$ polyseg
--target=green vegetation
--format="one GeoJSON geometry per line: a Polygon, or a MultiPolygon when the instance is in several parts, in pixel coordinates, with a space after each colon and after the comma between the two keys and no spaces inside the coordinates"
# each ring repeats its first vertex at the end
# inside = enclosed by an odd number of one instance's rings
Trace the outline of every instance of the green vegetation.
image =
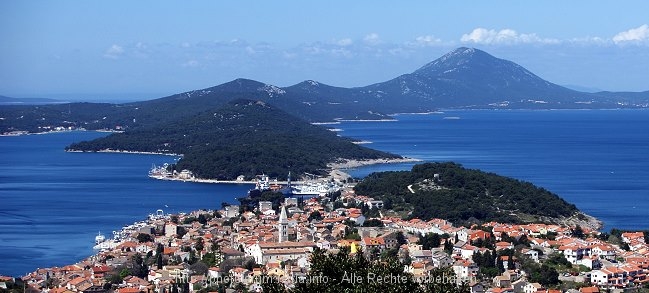
{"type": "MultiPolygon", "coordinates": [[[[538,264],[526,256],[522,256],[520,260],[521,265],[521,269],[525,271],[530,277],[529,282],[537,282],[544,286],[549,287],[557,286],[559,283],[559,274],[556,269],[556,268],[546,262],[542,264],[538,264]]],[[[559,261],[560,263],[559,257],[555,257],[555,261],[559,261]]]]}
{"type": "Polygon", "coordinates": [[[417,244],[418,244],[422,245],[422,249],[427,250],[434,248],[438,248],[441,244],[442,239],[440,235],[436,233],[429,233],[425,235],[420,235],[417,244]]]}
{"type": "MultiPolygon", "coordinates": [[[[373,261],[368,260],[362,253],[351,255],[344,249],[334,255],[320,249],[315,249],[311,257],[312,264],[309,272],[302,281],[297,282],[291,292],[414,292],[446,292],[450,293],[457,292],[471,292],[467,286],[456,286],[455,281],[455,275],[450,268],[433,270],[428,278],[419,284],[412,274],[404,273],[403,264],[396,259],[390,257],[373,261]]],[[[263,292],[289,292],[281,283],[269,276],[263,276],[262,281],[263,292]]]]}
{"type": "Polygon", "coordinates": [[[517,223],[532,221],[545,221],[564,216],[570,216],[578,212],[577,208],[551,192],[522,181],[476,170],[467,169],[456,163],[427,163],[414,166],[411,171],[372,173],[354,188],[356,193],[390,201],[396,208],[400,206],[412,206],[412,212],[408,217],[424,219],[441,218],[461,222],[497,221],[517,223]]]}
{"type": "Polygon", "coordinates": [[[338,137],[335,133],[292,116],[265,103],[246,100],[235,100],[219,108],[203,112],[192,117],[150,127],[143,127],[122,133],[118,133],[88,142],[81,142],[69,146],[68,150],[97,151],[108,149],[184,154],[183,158],[173,167],[177,170],[190,169],[198,178],[233,179],[240,175],[244,175],[248,178],[264,173],[272,177],[285,178],[289,171],[298,174],[305,173],[322,173],[327,164],[341,158],[355,159],[397,158],[399,156],[370,149],[354,144],[348,139],[338,137]]]}

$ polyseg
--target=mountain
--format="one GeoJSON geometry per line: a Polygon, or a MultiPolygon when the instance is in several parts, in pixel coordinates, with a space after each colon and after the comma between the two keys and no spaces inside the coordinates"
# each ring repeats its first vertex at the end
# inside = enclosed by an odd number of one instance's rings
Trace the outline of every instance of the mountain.
{"type": "Polygon", "coordinates": [[[427,220],[434,218],[448,219],[452,221],[467,222],[499,221],[513,223],[550,222],[554,223],[583,222],[585,226],[593,227],[599,225],[595,220],[579,212],[575,205],[568,203],[557,195],[530,183],[472,169],[467,169],[456,163],[427,163],[413,166],[411,171],[372,173],[354,188],[357,194],[370,196],[388,202],[397,210],[410,210],[409,217],[427,220]]]}
{"type": "Polygon", "coordinates": [[[93,129],[135,129],[163,123],[172,123],[200,113],[206,109],[223,105],[234,99],[247,99],[264,101],[292,115],[310,122],[322,122],[343,119],[391,119],[389,114],[408,112],[427,112],[445,108],[496,108],[519,109],[592,108],[643,108],[649,106],[649,97],[647,93],[608,92],[586,93],[573,90],[546,81],[513,62],[497,58],[481,50],[463,47],[454,50],[412,72],[387,81],[362,87],[346,88],[332,86],[313,81],[305,81],[289,87],[280,87],[246,79],[238,79],[213,87],[191,91],[148,101],[119,104],[81,103],[29,106],[0,106],[0,132],[21,131],[39,132],[59,126],[93,129]]]}
{"type": "Polygon", "coordinates": [[[432,106],[444,108],[488,108],[492,107],[523,108],[537,108],[542,107],[563,108],[583,108],[584,104],[579,102],[591,102],[599,97],[591,94],[579,92],[545,81],[531,72],[513,62],[497,58],[483,51],[471,48],[462,47],[452,51],[436,60],[425,65],[412,73],[403,75],[389,81],[372,85],[364,88],[365,92],[374,92],[377,99],[384,103],[395,103],[398,99],[401,111],[424,110],[428,109],[432,106]]]}
{"type": "Polygon", "coordinates": [[[316,173],[326,169],[328,163],[342,159],[359,159],[400,158],[400,156],[374,150],[355,144],[350,140],[338,136],[333,132],[321,127],[313,125],[264,102],[241,99],[237,99],[198,114],[170,123],[165,123],[150,127],[144,127],[87,142],[76,143],[67,148],[71,151],[100,151],[105,149],[185,154],[177,164],[177,170],[190,169],[198,178],[233,179],[242,174],[249,178],[264,173],[272,177],[285,178],[289,170],[295,174],[316,173]]]}

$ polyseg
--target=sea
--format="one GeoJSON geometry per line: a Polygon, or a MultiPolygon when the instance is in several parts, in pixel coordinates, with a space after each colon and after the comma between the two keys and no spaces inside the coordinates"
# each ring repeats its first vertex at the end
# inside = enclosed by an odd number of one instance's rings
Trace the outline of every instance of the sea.
{"type": "MultiPolygon", "coordinates": [[[[604,221],[605,232],[612,228],[649,230],[649,110],[458,110],[423,114],[402,114],[394,116],[395,121],[348,121],[329,126],[338,129],[340,135],[368,142],[365,146],[425,161],[455,161],[462,165],[528,181],[554,192],[583,211],[604,221]]],[[[39,268],[71,264],[91,255],[94,238],[98,232],[108,235],[124,226],[143,219],[161,209],[168,213],[188,212],[199,209],[219,209],[222,202],[237,203],[236,198],[245,195],[252,186],[243,184],[217,184],[162,181],[148,178],[147,173],[153,164],[173,163],[178,157],[155,155],[104,153],[68,153],[63,150],[66,145],[107,135],[106,133],[76,131],[39,135],[0,137],[0,257],[0,275],[20,276],[39,268]]],[[[346,170],[354,177],[361,178],[373,172],[409,170],[414,163],[369,166],[346,170]]]]}

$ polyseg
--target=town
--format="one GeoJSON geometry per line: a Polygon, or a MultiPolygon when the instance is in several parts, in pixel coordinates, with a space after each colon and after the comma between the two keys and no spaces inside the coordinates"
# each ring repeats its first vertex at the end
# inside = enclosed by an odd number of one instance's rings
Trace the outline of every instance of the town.
{"type": "MultiPolygon", "coordinates": [[[[371,262],[394,257],[403,267],[403,272],[418,280],[425,280],[435,270],[445,269],[454,275],[447,279],[470,292],[517,293],[548,292],[619,292],[648,290],[649,250],[644,232],[625,232],[614,230],[609,234],[578,226],[572,227],[548,224],[514,224],[491,222],[464,227],[443,219],[421,220],[384,216],[386,210],[382,201],[358,194],[349,186],[333,194],[308,198],[285,197],[278,205],[271,201],[260,201],[251,210],[238,205],[223,204],[221,210],[200,210],[189,213],[166,214],[161,209],[144,221],[123,229],[120,240],[98,239],[99,253],[80,262],[62,267],[42,268],[20,278],[0,277],[0,290],[9,290],[19,282],[24,292],[68,293],[105,292],[131,293],[146,292],[170,293],[219,292],[262,292],[263,278],[273,278],[289,289],[307,278],[319,277],[315,282],[327,282],[326,276],[309,276],[313,252],[361,254],[371,262]]],[[[345,272],[352,283],[356,277],[360,281],[399,281],[399,276],[359,276],[351,272],[345,272]]]]}

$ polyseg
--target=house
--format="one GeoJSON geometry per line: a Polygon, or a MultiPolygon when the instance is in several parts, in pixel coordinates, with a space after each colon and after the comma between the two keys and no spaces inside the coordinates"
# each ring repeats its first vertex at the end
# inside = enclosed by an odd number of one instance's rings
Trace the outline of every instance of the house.
{"type": "Polygon", "coordinates": [[[478,247],[473,246],[468,244],[465,244],[460,250],[460,256],[464,259],[472,259],[473,255],[477,252],[478,252],[478,247]]]}
{"type": "Polygon", "coordinates": [[[611,245],[605,244],[599,244],[592,247],[591,252],[593,256],[597,256],[601,259],[614,260],[616,256],[616,250],[611,245]]]}
{"type": "Polygon", "coordinates": [[[134,276],[127,276],[127,277],[123,279],[123,285],[127,287],[136,288],[140,290],[146,291],[146,287],[149,286],[149,282],[138,277],[134,276]]]}
{"type": "Polygon", "coordinates": [[[474,231],[469,234],[469,240],[472,242],[476,241],[479,239],[486,240],[490,238],[491,236],[492,235],[488,232],[481,230],[476,230],[478,231],[474,231]]]}
{"type": "Polygon", "coordinates": [[[458,284],[475,282],[477,274],[479,270],[477,265],[471,261],[465,260],[456,262],[453,266],[453,270],[456,276],[458,284]]]}
{"type": "Polygon", "coordinates": [[[69,281],[66,286],[67,289],[72,291],[79,292],[83,291],[93,286],[93,284],[91,280],[84,277],[78,277],[69,281]]]}
{"type": "Polygon", "coordinates": [[[361,246],[365,252],[372,252],[376,249],[379,253],[386,249],[386,247],[384,239],[380,237],[366,237],[361,240],[361,246]]]}
{"type": "Polygon", "coordinates": [[[601,267],[601,264],[600,259],[594,256],[584,256],[584,257],[576,262],[577,265],[582,265],[587,267],[591,269],[596,269],[601,267]]]}
{"type": "Polygon", "coordinates": [[[469,288],[471,293],[483,293],[485,292],[485,288],[484,287],[481,283],[477,282],[475,282],[469,284],[469,288]]]}
{"type": "Polygon", "coordinates": [[[521,251],[523,255],[526,255],[531,259],[538,263],[539,262],[539,253],[537,250],[531,249],[522,249],[521,251]]]}
{"type": "Polygon", "coordinates": [[[526,293],[534,293],[541,292],[545,293],[545,289],[543,288],[541,284],[537,283],[528,283],[525,287],[524,285],[523,292],[526,293]]]}
{"type": "Polygon", "coordinates": [[[560,246],[559,249],[564,254],[565,258],[573,264],[575,264],[585,256],[590,255],[591,251],[589,247],[587,247],[576,244],[572,243],[574,244],[564,245],[560,246]]]}
{"type": "Polygon", "coordinates": [[[591,283],[600,286],[606,286],[625,287],[629,282],[638,283],[642,283],[647,282],[646,276],[643,269],[633,265],[626,264],[618,267],[616,266],[612,266],[599,270],[593,270],[591,273],[591,283]]]}
{"type": "MultiPolygon", "coordinates": [[[[515,293],[523,293],[524,291],[525,286],[529,283],[525,278],[522,278],[512,282],[511,286],[515,293]]],[[[510,279],[511,281],[511,278],[510,279]]]]}
{"type": "Polygon", "coordinates": [[[170,237],[177,235],[177,231],[178,229],[176,224],[172,223],[168,223],[166,224],[165,225],[165,236],[170,237]]]}
{"type": "Polygon", "coordinates": [[[626,232],[621,234],[621,240],[625,243],[630,244],[634,241],[639,241],[637,242],[645,243],[644,236],[644,232],[626,232]]]}
{"type": "Polygon", "coordinates": [[[144,292],[147,290],[142,290],[136,287],[124,287],[126,288],[121,288],[117,290],[117,293],[135,293],[144,292]]]}
{"type": "Polygon", "coordinates": [[[237,267],[230,269],[229,273],[231,278],[232,278],[233,283],[238,283],[249,284],[251,280],[252,272],[244,268],[240,267],[237,267]]]}
{"type": "Polygon", "coordinates": [[[512,285],[511,280],[509,275],[500,275],[493,278],[493,285],[500,288],[507,288],[511,286],[512,285]]]}
{"type": "Polygon", "coordinates": [[[242,257],[246,256],[245,255],[245,253],[238,250],[227,247],[222,247],[220,252],[224,259],[224,260],[228,259],[232,259],[242,257]]]}
{"type": "Polygon", "coordinates": [[[272,202],[270,201],[259,201],[259,211],[262,213],[266,212],[264,211],[272,210],[272,202]]]}
{"type": "Polygon", "coordinates": [[[414,250],[409,252],[409,255],[413,261],[428,261],[432,260],[433,251],[429,250],[414,250]]]}
{"type": "Polygon", "coordinates": [[[505,249],[514,249],[514,245],[513,244],[509,242],[505,242],[501,241],[496,243],[496,251],[497,251],[505,249]]]}
{"type": "Polygon", "coordinates": [[[454,262],[454,261],[447,253],[443,252],[439,251],[441,252],[437,252],[433,253],[432,258],[432,262],[434,267],[439,268],[445,268],[451,266],[454,262]]]}
{"type": "Polygon", "coordinates": [[[231,218],[239,216],[240,212],[239,213],[240,207],[237,205],[230,205],[225,207],[224,208],[224,213],[221,215],[225,218],[231,218]]]}

